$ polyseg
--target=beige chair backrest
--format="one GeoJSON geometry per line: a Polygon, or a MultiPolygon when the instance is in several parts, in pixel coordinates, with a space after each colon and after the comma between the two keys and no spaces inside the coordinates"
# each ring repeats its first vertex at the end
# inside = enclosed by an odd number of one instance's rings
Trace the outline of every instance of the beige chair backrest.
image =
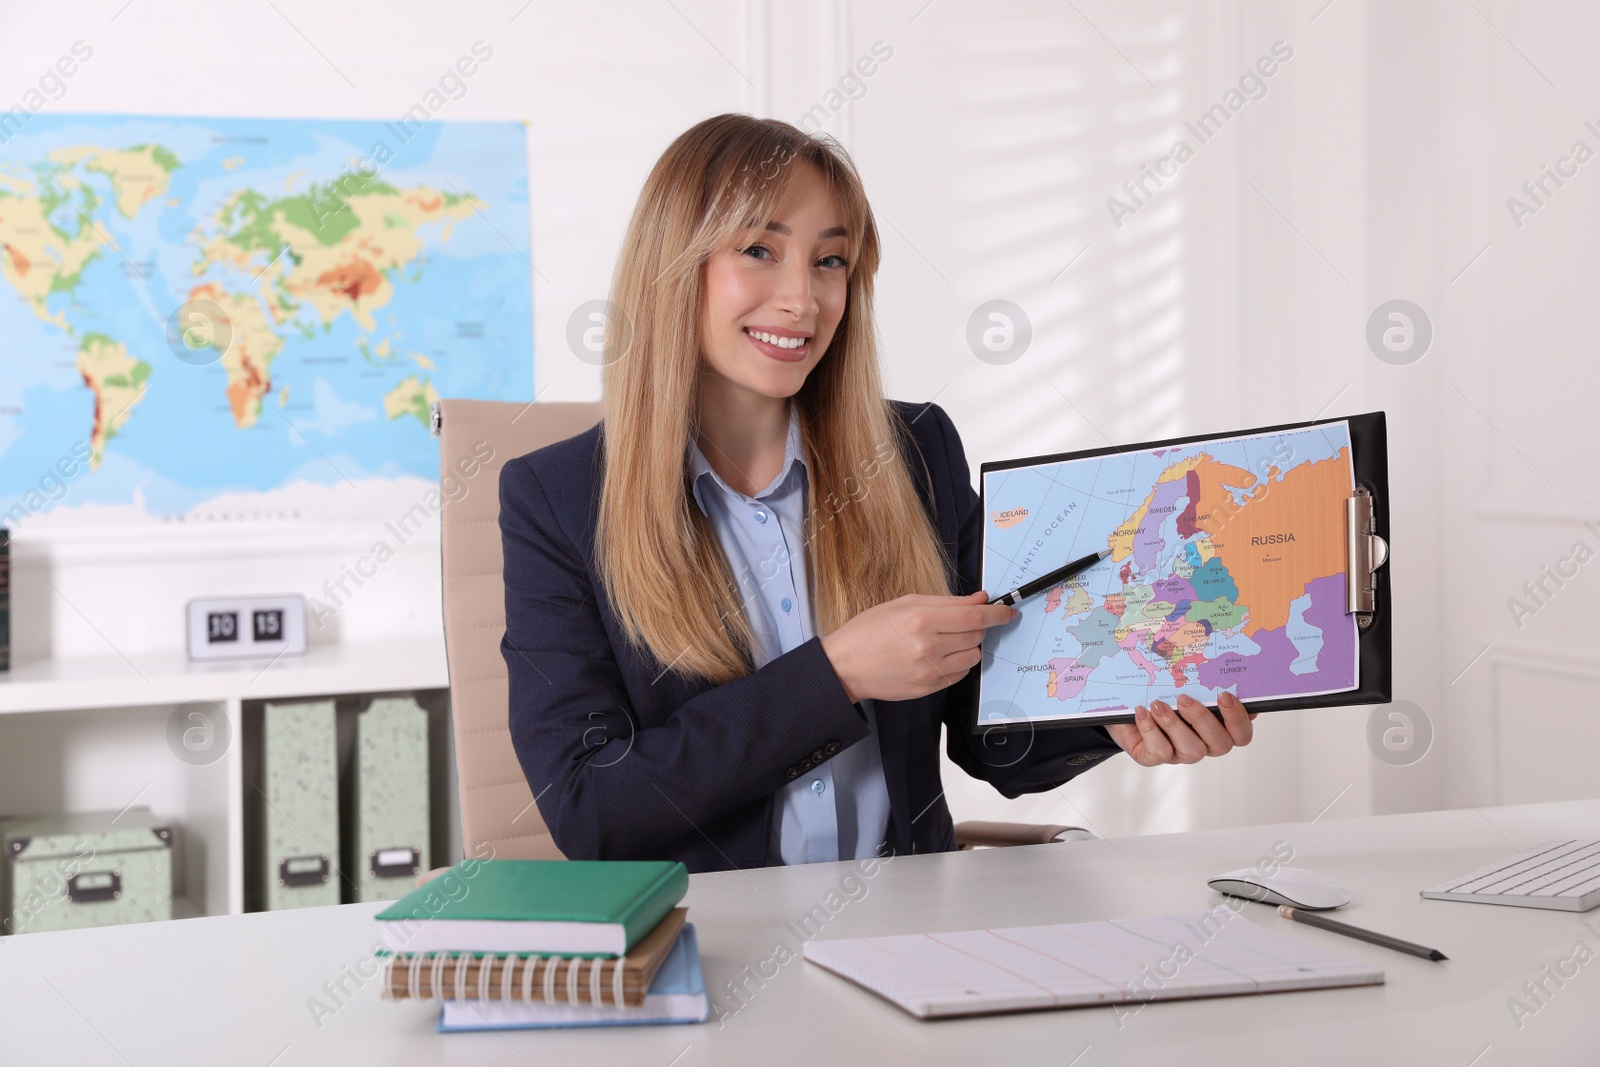
{"type": "Polygon", "coordinates": [[[441,399],[434,408],[434,427],[441,444],[441,480],[453,473],[458,483],[443,485],[445,499],[441,514],[443,608],[464,855],[517,859],[562,859],[538,811],[508,733],[508,674],[500,649],[505,623],[498,485],[502,464],[527,452],[585,431],[602,419],[601,403],[525,403],[441,399]]]}

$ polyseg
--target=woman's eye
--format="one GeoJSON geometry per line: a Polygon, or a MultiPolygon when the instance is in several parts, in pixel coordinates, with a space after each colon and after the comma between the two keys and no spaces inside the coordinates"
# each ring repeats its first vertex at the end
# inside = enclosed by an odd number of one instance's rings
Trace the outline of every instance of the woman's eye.
{"type": "MultiPolygon", "coordinates": [[[[740,250],[741,254],[760,259],[774,256],[772,250],[763,244],[752,244],[740,250]]],[[[840,254],[831,254],[818,260],[818,265],[833,269],[848,268],[848,261],[840,254]]]]}

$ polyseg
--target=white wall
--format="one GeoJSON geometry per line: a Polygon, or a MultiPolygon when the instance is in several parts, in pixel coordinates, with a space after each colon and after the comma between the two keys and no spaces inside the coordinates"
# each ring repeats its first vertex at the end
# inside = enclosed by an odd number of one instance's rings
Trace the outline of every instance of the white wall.
{"type": "Polygon", "coordinates": [[[1597,777],[1589,756],[1600,742],[1600,723],[1593,711],[1600,688],[1594,609],[1600,596],[1600,479],[1592,443],[1598,372],[1593,358],[1599,267],[1593,237],[1600,222],[1600,168],[1591,160],[1557,186],[1547,178],[1536,199],[1522,190],[1584,141],[1590,153],[1600,152],[1600,109],[1595,108],[1597,74],[1582,45],[1600,31],[1600,16],[1590,4],[1500,4],[1488,9],[1504,37],[1484,30],[1481,19],[1440,21],[1455,44],[1442,91],[1471,105],[1458,120],[1444,125],[1450,139],[1442,160],[1441,202],[1454,230],[1440,241],[1440,292],[1452,340],[1439,391],[1446,448],[1467,461],[1441,465],[1444,570],[1440,706],[1452,725],[1444,800],[1453,805],[1595,796],[1597,777]],[[1537,212],[1514,218],[1509,201],[1514,197],[1537,212]],[[1483,256],[1459,280],[1451,281],[1481,249],[1483,256]]]}
{"type": "MultiPolygon", "coordinates": [[[[1425,709],[1437,733],[1434,751],[1410,768],[1381,764],[1368,749],[1364,708],[1267,716],[1251,748],[1190,769],[1107,766],[1054,793],[1010,803],[946,768],[955,815],[1087,822],[1108,834],[1592,793],[1581,755],[1596,741],[1581,712],[1600,678],[1590,619],[1600,582],[1589,567],[1518,632],[1503,602],[1600,517],[1594,461],[1580,443],[1596,390],[1585,344],[1597,266],[1588,241],[1600,192],[1594,163],[1519,232],[1502,201],[1582,132],[1594,17],[1575,0],[1478,6],[1434,2],[1175,3],[701,0],[582,3],[213,3],[108,0],[91,4],[0,4],[0,98],[13,99],[43,64],[81,37],[97,50],[58,106],[66,111],[389,118],[408,107],[454,58],[482,38],[496,53],[442,118],[529,120],[537,392],[545,400],[596,398],[598,371],[566,351],[566,321],[576,305],[604,295],[621,232],[647,168],[676,133],[711,113],[745,109],[797,121],[879,40],[894,51],[829,124],[859,160],[886,240],[878,323],[892,396],[938,400],[958,421],[975,474],[982,460],[1384,408],[1391,417],[1398,696],[1425,709]],[[1117,228],[1104,203],[1280,39],[1295,56],[1148,206],[1117,228]],[[1411,367],[1379,363],[1363,340],[1367,314],[1392,296],[1416,300],[1434,318],[1434,349],[1411,367]],[[996,297],[1022,305],[1035,329],[1032,349],[1009,367],[979,362],[963,341],[968,315],[996,297]],[[1493,649],[1451,684],[1484,644],[1493,649]]],[[[236,528],[109,549],[101,542],[19,545],[19,609],[49,624],[18,635],[20,651],[85,655],[176,646],[180,604],[248,567],[278,588],[313,593],[368,544],[380,516],[333,529],[236,528]]],[[[338,615],[343,640],[438,630],[437,541],[419,537],[338,615]]]]}
{"type": "MultiPolygon", "coordinates": [[[[80,38],[95,50],[52,111],[393,119],[417,101],[452,63],[481,39],[495,52],[439,118],[528,121],[535,278],[536,373],[541,400],[598,396],[594,369],[568,352],[564,332],[573,306],[604,294],[612,256],[646,168],[675,133],[708,113],[750,107],[749,87],[672,6],[643,3],[592,9],[588,5],[312,3],[194,3],[142,0],[134,4],[0,5],[0,99],[16,100],[48,64],[80,38]]],[[[30,523],[16,537],[16,650],[19,657],[137,654],[182,648],[182,606],[191,597],[260,590],[316,595],[369,549],[397,508],[387,499],[349,522],[306,528],[266,522],[120,532],[110,545],[96,531],[42,534],[30,523]]],[[[320,643],[440,633],[437,532],[415,537],[311,637],[320,643]]],[[[679,5],[725,52],[743,49],[744,29],[738,4],[679,5]]]]}

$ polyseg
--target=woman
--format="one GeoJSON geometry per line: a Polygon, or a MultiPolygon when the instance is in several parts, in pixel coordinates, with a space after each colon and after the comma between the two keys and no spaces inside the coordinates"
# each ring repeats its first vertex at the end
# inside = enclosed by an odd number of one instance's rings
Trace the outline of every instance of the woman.
{"type": "Polygon", "coordinates": [[[952,760],[1008,797],[1053,788],[1122,748],[1142,764],[1189,763],[1249,742],[1252,716],[1227,695],[1220,722],[1198,703],[1139,707],[1135,724],[1043,730],[1027,738],[970,732],[983,630],[1015,618],[978,588],[981,515],[960,440],[941,407],[883,399],[871,309],[879,240],[860,180],[841,148],[777,121],[725,114],[695,125],[669,147],[647,178],[626,235],[611,294],[627,328],[608,330],[601,425],[506,464],[501,480],[511,731],[520,762],[556,844],[568,858],[677,858],[696,871],[955,849],[938,766],[941,729],[952,760]]]}

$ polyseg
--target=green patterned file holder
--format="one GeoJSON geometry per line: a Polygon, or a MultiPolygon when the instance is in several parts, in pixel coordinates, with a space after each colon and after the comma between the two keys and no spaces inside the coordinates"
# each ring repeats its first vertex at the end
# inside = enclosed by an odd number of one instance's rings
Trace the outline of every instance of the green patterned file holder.
{"type": "Polygon", "coordinates": [[[339,822],[335,704],[332,700],[264,704],[261,741],[264,802],[261,813],[262,834],[259,846],[266,850],[259,867],[260,899],[269,911],[340,903],[339,822]]]}
{"type": "Polygon", "coordinates": [[[347,814],[352,841],[347,864],[360,901],[393,900],[412,890],[417,874],[429,869],[429,716],[413,697],[375,697],[368,708],[358,714],[351,809],[347,814]]]}
{"type": "Polygon", "coordinates": [[[23,933],[76,929],[172,918],[173,900],[172,832],[166,823],[157,820],[146,807],[114,811],[57,814],[0,819],[0,902],[4,911],[0,932],[23,933]]]}

